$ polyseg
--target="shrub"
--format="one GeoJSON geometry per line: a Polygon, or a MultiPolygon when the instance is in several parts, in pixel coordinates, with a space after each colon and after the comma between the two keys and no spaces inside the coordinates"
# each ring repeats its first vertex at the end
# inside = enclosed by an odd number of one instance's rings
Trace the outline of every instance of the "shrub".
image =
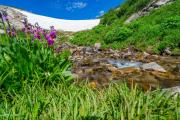
{"type": "Polygon", "coordinates": [[[105,37],[104,40],[106,43],[113,43],[115,41],[121,41],[126,40],[130,35],[131,37],[132,31],[132,30],[126,27],[115,27],[115,28],[108,32],[105,37]]]}
{"type": "Polygon", "coordinates": [[[179,56],[180,56],[180,48],[176,48],[172,51],[172,55],[179,56]]]}
{"type": "Polygon", "coordinates": [[[114,21],[115,20],[118,18],[116,14],[116,11],[115,11],[111,9],[110,11],[101,18],[101,24],[106,25],[111,25],[114,21]]]}
{"type": "Polygon", "coordinates": [[[180,16],[175,16],[168,18],[165,20],[166,21],[161,24],[162,29],[169,29],[180,28],[180,16]]]}
{"type": "Polygon", "coordinates": [[[96,33],[100,33],[105,29],[105,25],[100,24],[100,25],[97,26],[93,28],[94,32],[96,33]]]}

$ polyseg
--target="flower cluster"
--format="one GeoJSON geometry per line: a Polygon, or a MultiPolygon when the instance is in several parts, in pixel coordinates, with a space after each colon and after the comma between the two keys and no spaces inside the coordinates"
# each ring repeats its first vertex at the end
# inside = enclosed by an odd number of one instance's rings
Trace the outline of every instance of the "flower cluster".
{"type": "MultiPolygon", "coordinates": [[[[29,21],[25,18],[22,23],[23,23],[24,26],[22,30],[25,34],[32,37],[32,41],[37,40],[41,41],[45,39],[46,40],[48,45],[51,46],[53,46],[57,35],[57,31],[55,30],[54,26],[51,26],[50,31],[45,30],[38,25],[38,23],[34,24],[36,25],[31,25],[31,24],[27,22],[29,21]]],[[[15,27],[14,27],[10,25],[8,16],[6,12],[2,11],[0,11],[0,16],[2,21],[5,27],[6,22],[8,26],[7,28],[6,26],[6,34],[7,32],[9,36],[14,37],[16,36],[16,31],[15,27]]]]}
{"type": "Polygon", "coordinates": [[[14,26],[11,27],[10,23],[9,22],[9,18],[6,11],[0,11],[0,17],[5,28],[7,34],[11,37],[15,37],[16,35],[16,31],[14,26]],[[6,23],[8,25],[6,28],[6,23]]]}
{"type": "Polygon", "coordinates": [[[41,28],[38,24],[37,22],[34,27],[33,25],[32,25],[28,23],[27,19],[24,19],[24,23],[23,21],[24,26],[23,31],[27,34],[33,35],[33,41],[36,40],[40,40],[40,41],[44,39],[42,38],[45,38],[49,46],[55,45],[54,44],[56,38],[57,32],[54,27],[55,26],[51,26],[50,32],[47,31],[41,28]]]}

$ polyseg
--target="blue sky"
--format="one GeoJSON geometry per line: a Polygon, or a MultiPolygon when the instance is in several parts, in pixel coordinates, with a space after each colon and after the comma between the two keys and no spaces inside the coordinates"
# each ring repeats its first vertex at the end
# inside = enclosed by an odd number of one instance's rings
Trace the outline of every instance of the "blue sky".
{"type": "Polygon", "coordinates": [[[12,6],[23,9],[29,11],[33,13],[39,14],[51,17],[59,18],[64,19],[72,19],[76,20],[81,19],[93,19],[103,14],[109,10],[109,9],[117,6],[123,2],[125,0],[0,0],[0,5],[5,5],[12,6]]]}

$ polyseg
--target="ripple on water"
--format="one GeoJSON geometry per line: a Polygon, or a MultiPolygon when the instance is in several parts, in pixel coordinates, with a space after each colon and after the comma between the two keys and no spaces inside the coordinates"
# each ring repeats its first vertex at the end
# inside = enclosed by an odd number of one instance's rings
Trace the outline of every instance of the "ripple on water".
{"type": "Polygon", "coordinates": [[[128,61],[122,60],[116,60],[111,59],[107,60],[108,63],[118,68],[122,68],[135,67],[139,68],[142,64],[141,62],[128,61]]]}

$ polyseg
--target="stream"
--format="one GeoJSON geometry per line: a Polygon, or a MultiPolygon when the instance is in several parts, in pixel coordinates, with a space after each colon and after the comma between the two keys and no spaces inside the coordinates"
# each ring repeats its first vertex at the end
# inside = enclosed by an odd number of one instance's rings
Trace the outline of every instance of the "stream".
{"type": "Polygon", "coordinates": [[[153,90],[159,88],[166,88],[180,86],[180,56],[161,56],[157,55],[149,54],[145,52],[140,52],[132,48],[128,48],[120,51],[116,50],[109,49],[103,50],[92,47],[75,46],[64,44],[61,50],[69,50],[73,55],[69,58],[73,63],[72,72],[78,82],[83,80],[87,80],[95,86],[97,87],[106,86],[110,83],[121,83],[125,82],[129,85],[134,85],[135,83],[139,86],[145,90],[153,90]]]}

